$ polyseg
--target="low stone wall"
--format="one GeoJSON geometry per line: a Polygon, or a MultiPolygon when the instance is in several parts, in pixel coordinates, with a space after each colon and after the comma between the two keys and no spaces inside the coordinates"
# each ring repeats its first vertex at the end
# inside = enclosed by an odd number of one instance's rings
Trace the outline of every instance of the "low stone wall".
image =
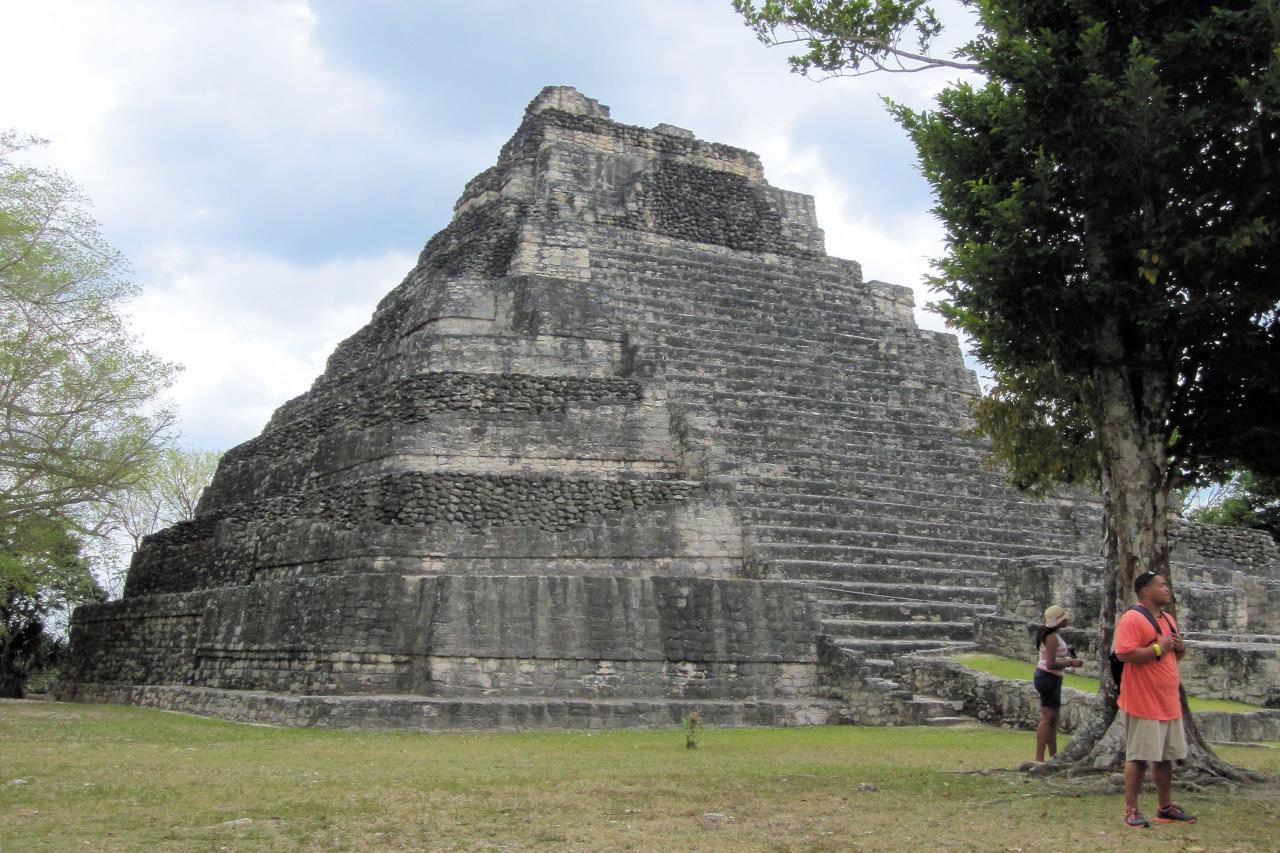
{"type": "MultiPolygon", "coordinates": [[[[1184,687],[1193,695],[1231,700],[1268,707],[1280,707],[1280,645],[1273,643],[1245,643],[1198,638],[1196,634],[1188,633],[1189,652],[1179,666],[1184,687]]],[[[1032,644],[1032,633],[1039,624],[1022,619],[984,615],[973,618],[975,643],[983,651],[1028,661],[1032,666],[1037,658],[1032,644]]],[[[1070,628],[1061,632],[1063,639],[1075,648],[1077,655],[1086,663],[1080,674],[1097,676],[1096,631],[1070,628]]]]}
{"type": "MultiPolygon", "coordinates": [[[[1023,728],[1035,728],[1039,719],[1039,696],[1032,683],[1003,679],[970,669],[950,658],[912,655],[899,659],[899,681],[916,693],[958,700],[964,702],[964,713],[985,723],[1023,728]]],[[[1094,695],[1064,687],[1059,729],[1070,733],[1093,717],[1094,695]]]]}
{"type": "MultiPolygon", "coordinates": [[[[1003,679],[973,670],[952,659],[935,656],[911,655],[898,660],[902,685],[918,693],[963,701],[964,713],[988,724],[1034,729],[1039,720],[1039,696],[1031,682],[1003,679]]],[[[1195,712],[1196,723],[1205,739],[1214,742],[1252,742],[1280,740],[1280,710],[1266,710],[1248,713],[1195,712]]],[[[1072,732],[1087,724],[1098,710],[1096,695],[1064,687],[1059,724],[1060,731],[1072,732]]]]}
{"type": "Polygon", "coordinates": [[[1280,710],[1268,710],[1250,713],[1208,712],[1196,712],[1194,715],[1202,736],[1208,741],[1220,743],[1235,742],[1280,742],[1280,710]]]}
{"type": "Polygon", "coordinates": [[[1280,580],[1280,550],[1271,536],[1264,531],[1172,520],[1169,526],[1169,541],[1172,559],[1176,562],[1198,563],[1209,562],[1221,562],[1252,575],[1280,580]]]}
{"type": "Polygon", "coordinates": [[[918,697],[906,686],[890,679],[873,676],[863,653],[836,645],[828,636],[822,635],[817,642],[819,665],[819,694],[838,699],[841,705],[836,720],[844,724],[875,726],[925,725],[940,714],[953,716],[961,713],[960,701],[945,702],[931,697],[918,697]]]}
{"type": "MultiPolygon", "coordinates": [[[[1228,565],[1177,563],[1173,568],[1179,620],[1187,630],[1257,634],[1280,634],[1280,580],[1251,574],[1228,565]]],[[[1094,557],[1033,556],[1022,560],[1002,573],[998,581],[998,609],[1004,615],[1039,623],[1045,608],[1051,604],[1058,604],[1071,610],[1076,628],[1092,628],[1102,608],[1101,594],[1103,573],[1102,559],[1094,557]]]]}

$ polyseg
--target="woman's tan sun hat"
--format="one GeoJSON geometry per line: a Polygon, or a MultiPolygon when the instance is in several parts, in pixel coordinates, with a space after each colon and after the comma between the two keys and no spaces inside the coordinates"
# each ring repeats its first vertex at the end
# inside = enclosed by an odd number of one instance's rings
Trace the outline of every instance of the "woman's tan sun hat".
{"type": "Polygon", "coordinates": [[[1052,605],[1044,611],[1044,626],[1050,628],[1058,627],[1069,619],[1070,615],[1068,611],[1059,605],[1052,605]]]}

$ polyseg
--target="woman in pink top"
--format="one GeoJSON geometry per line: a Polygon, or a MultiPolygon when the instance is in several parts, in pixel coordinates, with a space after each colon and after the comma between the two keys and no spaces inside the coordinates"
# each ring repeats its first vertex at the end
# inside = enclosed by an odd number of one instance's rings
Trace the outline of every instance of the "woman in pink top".
{"type": "Polygon", "coordinates": [[[1057,753],[1057,731],[1061,702],[1062,676],[1067,668],[1083,666],[1083,661],[1075,657],[1074,649],[1062,642],[1057,631],[1069,623],[1070,613],[1060,606],[1052,605],[1044,612],[1044,623],[1036,633],[1035,640],[1039,653],[1039,657],[1033,680],[1034,685],[1040,695],[1040,719],[1036,732],[1036,763],[1044,762],[1046,750],[1050,759],[1057,753]]]}

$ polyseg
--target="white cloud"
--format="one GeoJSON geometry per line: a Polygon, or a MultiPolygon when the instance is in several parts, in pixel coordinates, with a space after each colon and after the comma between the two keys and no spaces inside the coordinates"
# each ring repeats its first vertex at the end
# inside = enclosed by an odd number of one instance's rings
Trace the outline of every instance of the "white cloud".
{"type": "Polygon", "coordinates": [[[212,222],[235,214],[212,206],[199,194],[199,181],[234,161],[257,174],[242,176],[249,190],[260,176],[306,175],[309,181],[326,181],[350,168],[353,161],[391,145],[411,144],[397,137],[387,101],[377,84],[354,69],[337,67],[315,41],[315,18],[305,2],[202,3],[137,0],[114,3],[51,0],[42,3],[14,4],[1,14],[0,27],[21,37],[8,39],[0,56],[0,75],[10,81],[39,76],[27,86],[7,86],[3,121],[52,140],[45,156],[82,183],[97,202],[98,215],[115,232],[125,228],[158,236],[172,233],[175,225],[200,220],[212,222]]]}
{"type": "Polygon", "coordinates": [[[207,252],[196,254],[171,246],[144,260],[145,275],[151,283],[129,309],[143,346],[157,355],[186,367],[170,394],[181,410],[187,441],[201,447],[224,449],[258,434],[278,404],[308,389],[337,343],[367,323],[378,300],[400,282],[417,259],[407,253],[391,252],[377,257],[336,260],[312,266],[295,265],[269,256],[207,252]]]}

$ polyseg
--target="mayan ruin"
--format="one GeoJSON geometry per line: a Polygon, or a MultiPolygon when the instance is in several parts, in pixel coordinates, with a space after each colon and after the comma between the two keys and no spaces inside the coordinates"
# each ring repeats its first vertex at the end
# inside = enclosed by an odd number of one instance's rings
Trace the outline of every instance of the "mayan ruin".
{"type": "MultiPolygon", "coordinates": [[[[707,725],[895,724],[1025,720],[1036,713],[1035,692],[1001,693],[946,658],[961,649],[1031,653],[1027,630],[1050,600],[1081,614],[1067,635],[1089,661],[1100,597],[1099,502],[1082,493],[1038,501],[1018,493],[986,464],[987,443],[970,432],[979,385],[954,336],[918,328],[910,288],[864,278],[858,262],[827,256],[812,197],[770,186],[758,156],[663,123],[649,129],[613,122],[607,107],[569,87],[544,88],[493,165],[466,184],[449,225],[428,241],[414,269],[382,300],[370,322],[340,345],[310,389],[281,406],[259,435],[227,453],[194,518],[150,537],[133,559],[123,599],[77,609],[62,698],[140,704],[257,723],[402,729],[571,728],[678,725],[696,710],[707,725]]],[[[1264,532],[1177,523],[1171,534],[1181,610],[1198,648],[1182,676],[1195,693],[1280,708],[1280,552],[1264,532]]]]}

